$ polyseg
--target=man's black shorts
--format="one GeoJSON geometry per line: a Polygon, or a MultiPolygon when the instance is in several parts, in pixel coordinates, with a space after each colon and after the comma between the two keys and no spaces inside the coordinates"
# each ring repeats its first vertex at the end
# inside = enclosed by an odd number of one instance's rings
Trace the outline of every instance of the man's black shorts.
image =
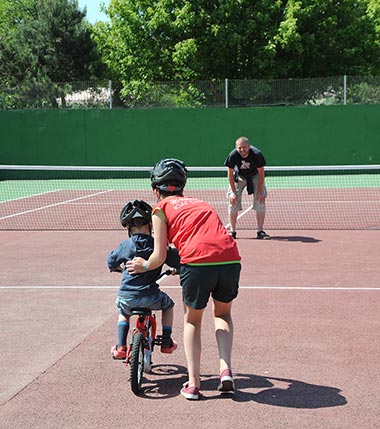
{"type": "Polygon", "coordinates": [[[206,307],[210,296],[214,299],[226,303],[231,301],[236,297],[238,293],[241,263],[232,263],[234,264],[212,265],[203,266],[183,265],[181,267],[180,278],[181,282],[183,302],[190,307],[197,309],[201,309],[206,307]]]}

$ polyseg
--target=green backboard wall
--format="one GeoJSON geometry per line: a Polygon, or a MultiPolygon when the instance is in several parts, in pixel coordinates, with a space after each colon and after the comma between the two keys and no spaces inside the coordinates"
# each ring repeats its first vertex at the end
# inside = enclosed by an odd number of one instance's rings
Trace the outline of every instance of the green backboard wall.
{"type": "Polygon", "coordinates": [[[227,153],[233,148],[236,138],[242,135],[249,137],[252,144],[263,150],[269,166],[296,165],[380,164],[380,105],[349,105],[343,106],[208,109],[73,110],[0,111],[0,164],[70,165],[85,166],[150,166],[163,157],[175,157],[183,159],[188,166],[222,166],[227,153]]]}

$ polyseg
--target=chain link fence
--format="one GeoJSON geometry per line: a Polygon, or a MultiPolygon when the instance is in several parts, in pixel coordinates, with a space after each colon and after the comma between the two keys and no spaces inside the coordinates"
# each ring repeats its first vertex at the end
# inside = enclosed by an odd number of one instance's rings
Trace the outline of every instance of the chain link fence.
{"type": "Polygon", "coordinates": [[[53,83],[41,82],[27,82],[15,88],[8,88],[0,84],[0,105],[3,110],[28,109],[91,109],[134,108],[231,108],[236,107],[324,105],[363,104],[380,104],[380,76],[371,77],[341,76],[337,77],[297,79],[276,79],[228,80],[176,82],[129,82],[123,85],[119,82],[105,81],[53,83]]]}

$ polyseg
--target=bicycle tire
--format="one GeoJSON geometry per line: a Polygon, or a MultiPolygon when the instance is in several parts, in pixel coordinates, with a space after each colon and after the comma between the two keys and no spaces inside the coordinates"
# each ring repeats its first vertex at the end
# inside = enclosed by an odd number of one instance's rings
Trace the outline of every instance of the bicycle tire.
{"type": "Polygon", "coordinates": [[[137,332],[133,337],[132,348],[131,352],[130,365],[130,378],[132,391],[137,395],[141,389],[142,379],[144,368],[144,337],[141,332],[137,332]]]}
{"type": "Polygon", "coordinates": [[[149,373],[151,372],[152,364],[152,355],[153,347],[152,332],[152,328],[150,327],[149,329],[147,341],[147,345],[144,350],[144,370],[143,368],[144,373],[149,373]]]}

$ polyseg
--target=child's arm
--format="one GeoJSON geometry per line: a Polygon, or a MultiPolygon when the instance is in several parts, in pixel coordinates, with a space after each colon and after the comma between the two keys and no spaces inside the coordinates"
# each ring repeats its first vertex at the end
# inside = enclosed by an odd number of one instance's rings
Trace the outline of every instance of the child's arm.
{"type": "Polygon", "coordinates": [[[107,256],[107,264],[110,271],[111,272],[122,272],[126,269],[125,264],[127,259],[126,256],[127,253],[125,244],[123,241],[117,248],[110,252],[107,256]]]}

